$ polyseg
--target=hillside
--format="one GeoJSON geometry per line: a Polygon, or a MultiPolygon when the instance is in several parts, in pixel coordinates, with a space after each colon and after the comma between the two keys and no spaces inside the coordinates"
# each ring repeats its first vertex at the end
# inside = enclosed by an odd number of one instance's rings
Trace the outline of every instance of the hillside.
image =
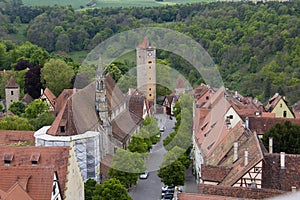
{"type": "MultiPolygon", "coordinates": [[[[75,52],[83,54],[90,51],[98,44],[115,34],[131,29],[148,26],[156,26],[163,27],[178,31],[191,37],[201,44],[209,53],[218,67],[226,87],[232,90],[237,90],[244,95],[257,97],[262,101],[266,100],[275,92],[285,95],[291,104],[300,99],[300,92],[300,1],[281,3],[277,2],[259,3],[255,4],[247,2],[223,2],[188,4],[169,6],[152,7],[108,8],[103,9],[97,8],[77,11],[70,7],[30,7],[18,6],[8,9],[2,10],[2,28],[0,34],[1,38],[25,39],[44,48],[49,52],[62,52],[66,54],[79,55],[75,52]],[[15,37],[20,27],[26,32],[22,37],[15,37]],[[23,28],[26,24],[27,29],[23,28]]],[[[158,57],[183,74],[195,86],[203,81],[190,64],[183,59],[168,52],[158,51],[158,57]]],[[[132,64],[132,60],[125,61],[132,64]]]]}

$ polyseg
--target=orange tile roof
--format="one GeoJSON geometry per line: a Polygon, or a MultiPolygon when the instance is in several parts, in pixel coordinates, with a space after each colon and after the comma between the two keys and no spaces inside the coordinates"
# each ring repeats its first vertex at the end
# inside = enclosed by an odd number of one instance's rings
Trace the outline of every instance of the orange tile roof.
{"type": "Polygon", "coordinates": [[[13,154],[13,157],[10,166],[4,166],[4,163],[0,165],[0,175],[1,179],[0,184],[0,189],[6,193],[18,182],[21,187],[25,190],[32,199],[50,199],[51,197],[52,188],[54,172],[57,172],[62,195],[63,197],[66,181],[67,170],[69,155],[69,147],[16,147],[4,146],[0,148],[0,156],[2,156],[6,153],[13,154]],[[30,159],[32,154],[40,153],[40,157],[37,163],[37,166],[32,166],[30,159]]]}
{"type": "Polygon", "coordinates": [[[73,89],[64,89],[61,93],[56,99],[55,104],[55,111],[58,112],[63,108],[67,101],[70,96],[72,96],[73,92],[73,89]]]}
{"type": "Polygon", "coordinates": [[[7,145],[16,144],[20,142],[27,142],[31,144],[34,144],[35,140],[34,135],[34,131],[26,131],[8,130],[0,130],[0,145],[7,145]]]}
{"type": "Polygon", "coordinates": [[[47,88],[43,91],[45,92],[43,93],[49,101],[52,106],[54,107],[55,106],[55,102],[56,96],[51,92],[49,88],[47,88]]]}

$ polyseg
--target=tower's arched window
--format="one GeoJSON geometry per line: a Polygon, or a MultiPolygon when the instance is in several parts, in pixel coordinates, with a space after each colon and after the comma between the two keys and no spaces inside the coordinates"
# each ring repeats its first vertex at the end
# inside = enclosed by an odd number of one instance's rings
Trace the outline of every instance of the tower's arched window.
{"type": "Polygon", "coordinates": [[[103,90],[104,85],[103,87],[103,81],[101,79],[100,86],[100,90],[103,90]]]}
{"type": "Polygon", "coordinates": [[[103,90],[104,87],[102,79],[99,83],[99,81],[97,81],[97,90],[103,90]]]}

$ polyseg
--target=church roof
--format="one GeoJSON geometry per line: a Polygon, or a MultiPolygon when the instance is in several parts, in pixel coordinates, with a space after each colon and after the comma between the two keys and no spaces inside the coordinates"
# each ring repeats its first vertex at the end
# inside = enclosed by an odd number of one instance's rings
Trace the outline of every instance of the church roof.
{"type": "Polygon", "coordinates": [[[5,87],[6,88],[19,88],[19,86],[15,81],[13,77],[14,76],[11,76],[8,82],[5,87]]]}

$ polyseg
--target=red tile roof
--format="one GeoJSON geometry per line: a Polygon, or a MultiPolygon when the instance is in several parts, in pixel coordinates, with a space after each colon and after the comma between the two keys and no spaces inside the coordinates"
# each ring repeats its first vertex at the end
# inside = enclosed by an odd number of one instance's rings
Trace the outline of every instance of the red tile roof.
{"type": "Polygon", "coordinates": [[[286,121],[289,121],[293,123],[294,124],[300,125],[300,119],[298,118],[282,118],[264,117],[249,117],[249,128],[252,132],[256,132],[257,134],[262,135],[266,132],[273,126],[278,123],[282,123],[286,121]]]}
{"type": "Polygon", "coordinates": [[[286,154],[285,155],[285,165],[284,169],[281,169],[280,164],[280,154],[276,153],[272,154],[265,154],[264,159],[263,165],[262,182],[262,186],[265,188],[275,189],[287,191],[291,191],[292,186],[296,187],[299,191],[300,185],[300,155],[286,154]]]}
{"type": "Polygon", "coordinates": [[[13,77],[14,76],[11,76],[8,82],[5,87],[6,88],[19,88],[19,86],[15,81],[13,77]]]}
{"type": "Polygon", "coordinates": [[[140,95],[129,95],[128,98],[128,107],[129,111],[135,113],[138,117],[143,118],[144,110],[145,103],[146,99],[144,96],[140,95]]]}
{"type": "Polygon", "coordinates": [[[206,181],[210,181],[217,182],[219,183],[223,181],[223,180],[227,175],[230,172],[231,168],[227,167],[220,166],[206,165],[202,165],[201,168],[202,180],[206,181]]]}
{"type": "Polygon", "coordinates": [[[229,197],[234,198],[245,199],[262,199],[269,198],[283,194],[287,193],[279,190],[267,189],[247,188],[243,187],[226,187],[217,185],[213,185],[199,184],[198,187],[198,193],[202,194],[203,195],[217,195],[229,197]]]}
{"type": "Polygon", "coordinates": [[[143,40],[136,48],[142,49],[151,48],[155,48],[153,47],[152,47],[149,40],[145,37],[143,40]]]}
{"type": "Polygon", "coordinates": [[[26,142],[29,144],[34,144],[35,140],[34,135],[34,131],[26,131],[8,130],[0,130],[0,145],[6,145],[17,144],[21,142],[26,142]]]}
{"type": "Polygon", "coordinates": [[[0,178],[1,176],[0,187],[1,193],[9,193],[9,190],[18,182],[21,187],[25,190],[32,199],[50,199],[51,197],[52,188],[54,172],[57,172],[62,195],[63,196],[65,188],[68,162],[69,156],[69,147],[16,147],[4,146],[0,148],[0,156],[7,154],[13,154],[13,157],[11,161],[10,166],[4,166],[3,160],[1,159],[3,164],[0,164],[0,178]],[[33,166],[30,159],[33,154],[36,155],[38,152],[40,156],[37,163],[37,166],[33,166]]]}
{"type": "Polygon", "coordinates": [[[55,102],[56,96],[51,92],[49,88],[47,88],[43,91],[45,92],[43,93],[49,101],[52,107],[53,106],[54,107],[55,106],[55,102]]]}
{"type": "Polygon", "coordinates": [[[69,97],[71,97],[73,93],[73,89],[64,89],[58,97],[56,98],[55,103],[55,110],[57,113],[63,108],[67,101],[69,97]]]}

